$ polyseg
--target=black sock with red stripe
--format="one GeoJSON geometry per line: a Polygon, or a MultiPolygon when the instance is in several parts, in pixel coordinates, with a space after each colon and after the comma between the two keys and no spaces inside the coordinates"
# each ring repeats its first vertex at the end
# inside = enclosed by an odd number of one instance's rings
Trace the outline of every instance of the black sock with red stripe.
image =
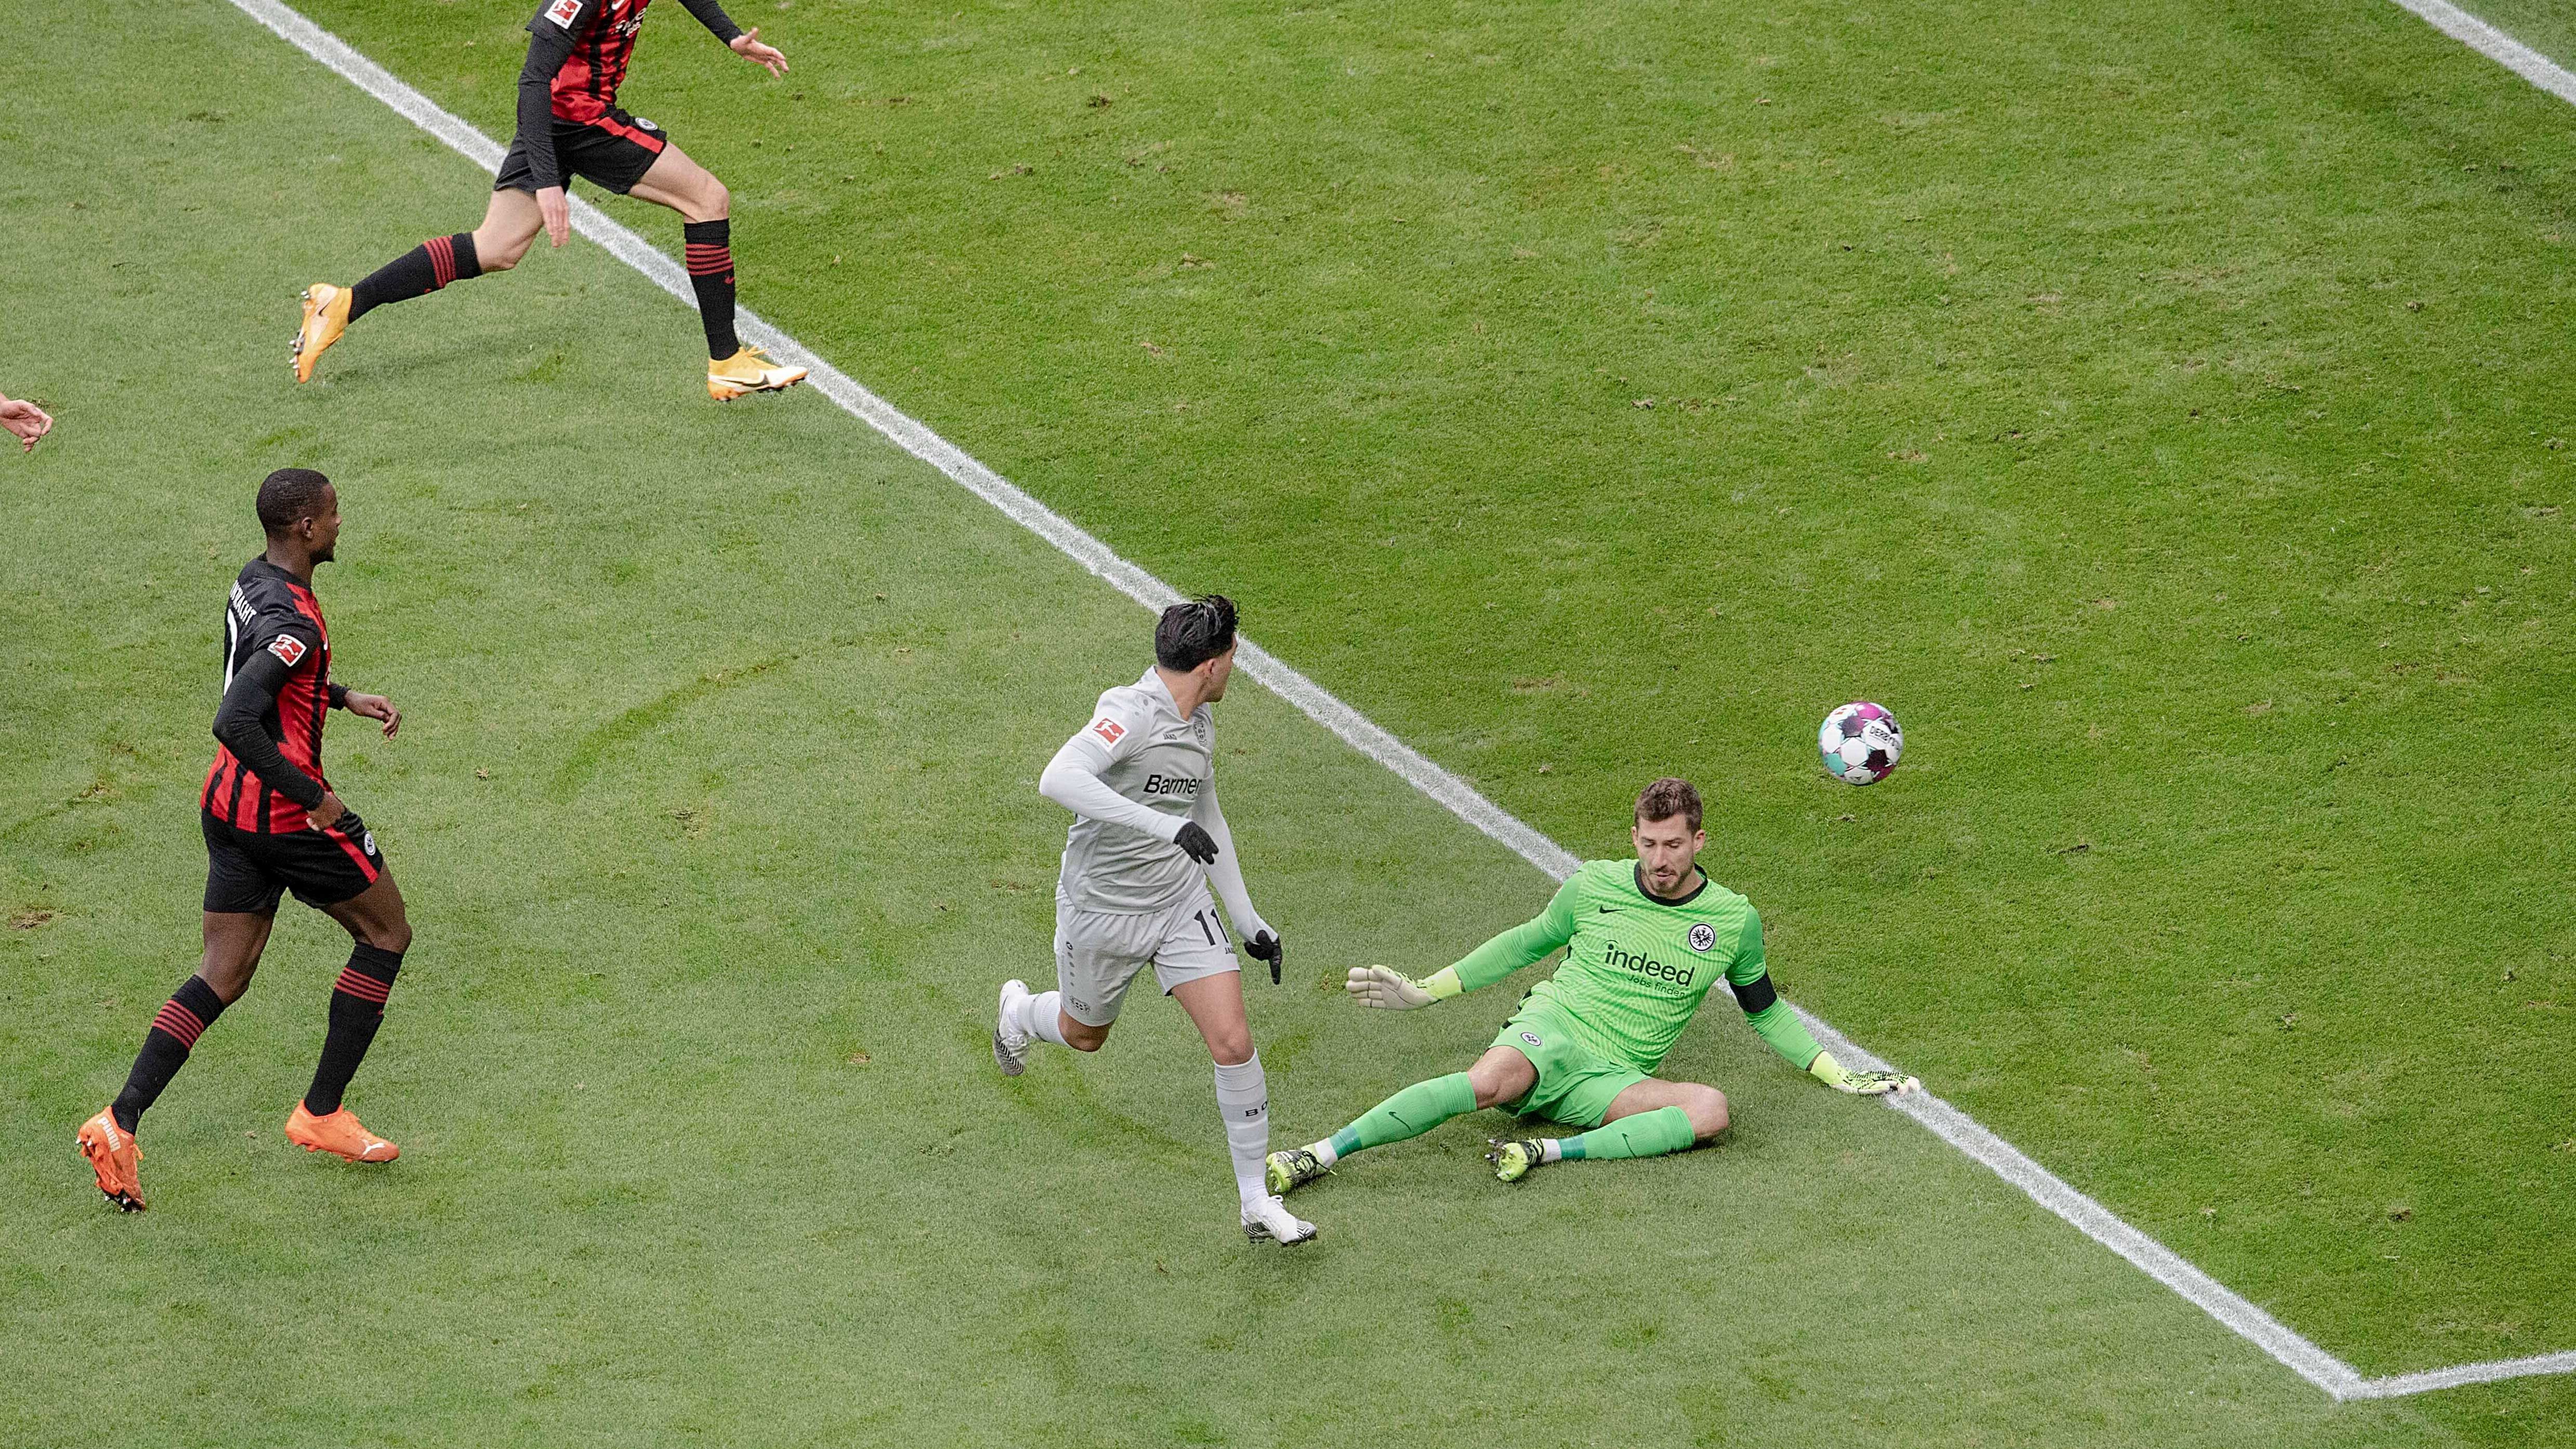
{"type": "Polygon", "coordinates": [[[188,1057],[195,1041],[220,1014],[225,1005],[201,977],[192,974],[164,1005],[154,1019],[125,1085],[110,1108],[114,1119],[125,1132],[133,1133],[143,1111],[150,1107],[188,1057]]]}
{"type": "Polygon", "coordinates": [[[349,317],[352,322],[376,306],[421,296],[439,289],[453,281],[477,277],[482,272],[471,232],[432,238],[384,266],[354,285],[349,317]]]}
{"type": "Polygon", "coordinates": [[[729,246],[729,219],[684,223],[685,260],[700,311],[711,360],[721,361],[732,357],[741,347],[734,326],[736,289],[733,263],[729,246]]]}
{"type": "Polygon", "coordinates": [[[329,1023],[321,1058],[303,1106],[315,1116],[327,1116],[340,1108],[344,1091],[364,1057],[381,1023],[383,1008],[401,965],[402,954],[358,943],[334,987],[329,1006],[329,1023]]]}

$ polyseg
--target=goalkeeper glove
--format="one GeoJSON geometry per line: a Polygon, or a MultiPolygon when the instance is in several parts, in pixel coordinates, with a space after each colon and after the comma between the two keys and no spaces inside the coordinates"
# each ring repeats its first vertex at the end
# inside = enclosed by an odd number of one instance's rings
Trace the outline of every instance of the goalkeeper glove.
{"type": "Polygon", "coordinates": [[[1922,1090],[1920,1080],[1897,1072],[1876,1070],[1850,1071],[1841,1067],[1828,1051],[1820,1051],[1807,1070],[1828,1086],[1847,1093],[1873,1096],[1916,1092],[1922,1090]]]}
{"type": "Polygon", "coordinates": [[[1280,985],[1284,960],[1284,940],[1273,930],[1265,926],[1246,940],[1245,950],[1251,956],[1268,964],[1273,985],[1280,985]]]}
{"type": "Polygon", "coordinates": [[[1447,968],[1424,981],[1417,981],[1382,965],[1350,968],[1345,988],[1360,1006],[1390,1010],[1408,1010],[1431,1005],[1461,992],[1463,987],[1452,968],[1447,968]]]}

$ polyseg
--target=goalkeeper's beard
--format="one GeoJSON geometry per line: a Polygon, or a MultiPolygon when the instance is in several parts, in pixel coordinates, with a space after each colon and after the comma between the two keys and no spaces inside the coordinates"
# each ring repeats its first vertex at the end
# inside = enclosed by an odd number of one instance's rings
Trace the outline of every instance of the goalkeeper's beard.
{"type": "Polygon", "coordinates": [[[1654,894],[1667,898],[1678,895],[1696,871],[1696,855],[1684,859],[1677,870],[1657,865],[1649,865],[1644,873],[1647,885],[1654,894]]]}

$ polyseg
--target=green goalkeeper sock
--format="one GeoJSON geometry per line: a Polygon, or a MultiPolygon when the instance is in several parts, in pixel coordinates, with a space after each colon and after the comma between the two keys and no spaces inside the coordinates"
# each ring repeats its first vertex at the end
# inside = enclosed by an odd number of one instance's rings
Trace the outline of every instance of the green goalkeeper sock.
{"type": "Polygon", "coordinates": [[[1577,1136],[1560,1140],[1557,1145],[1564,1160],[1637,1158],[1668,1154],[1691,1147],[1696,1135],[1685,1110],[1678,1106],[1670,1106],[1627,1117],[1577,1136]]]}
{"type": "Polygon", "coordinates": [[[1475,1090],[1464,1072],[1418,1082],[1402,1089],[1334,1135],[1324,1144],[1319,1144],[1318,1156],[1327,1158],[1326,1165],[1354,1152],[1415,1137],[1452,1118],[1476,1110],[1475,1090]]]}

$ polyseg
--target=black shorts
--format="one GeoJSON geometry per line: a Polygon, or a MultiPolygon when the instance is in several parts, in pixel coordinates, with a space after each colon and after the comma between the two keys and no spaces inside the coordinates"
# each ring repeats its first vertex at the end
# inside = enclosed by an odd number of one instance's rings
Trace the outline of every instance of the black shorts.
{"type": "MultiPolygon", "coordinates": [[[[578,176],[616,194],[626,194],[641,179],[668,144],[668,137],[656,126],[613,107],[594,122],[574,122],[554,118],[552,136],[558,167],[567,177],[578,176]]],[[[496,176],[493,190],[514,189],[533,194],[537,187],[522,146],[515,138],[496,176]]]]}
{"type": "Polygon", "coordinates": [[[299,899],[318,908],[343,902],[370,888],[387,869],[370,832],[353,811],[325,832],[308,829],[267,834],[238,829],[203,811],[200,822],[210,858],[203,909],[208,912],[273,915],[284,891],[291,888],[299,899]]]}

